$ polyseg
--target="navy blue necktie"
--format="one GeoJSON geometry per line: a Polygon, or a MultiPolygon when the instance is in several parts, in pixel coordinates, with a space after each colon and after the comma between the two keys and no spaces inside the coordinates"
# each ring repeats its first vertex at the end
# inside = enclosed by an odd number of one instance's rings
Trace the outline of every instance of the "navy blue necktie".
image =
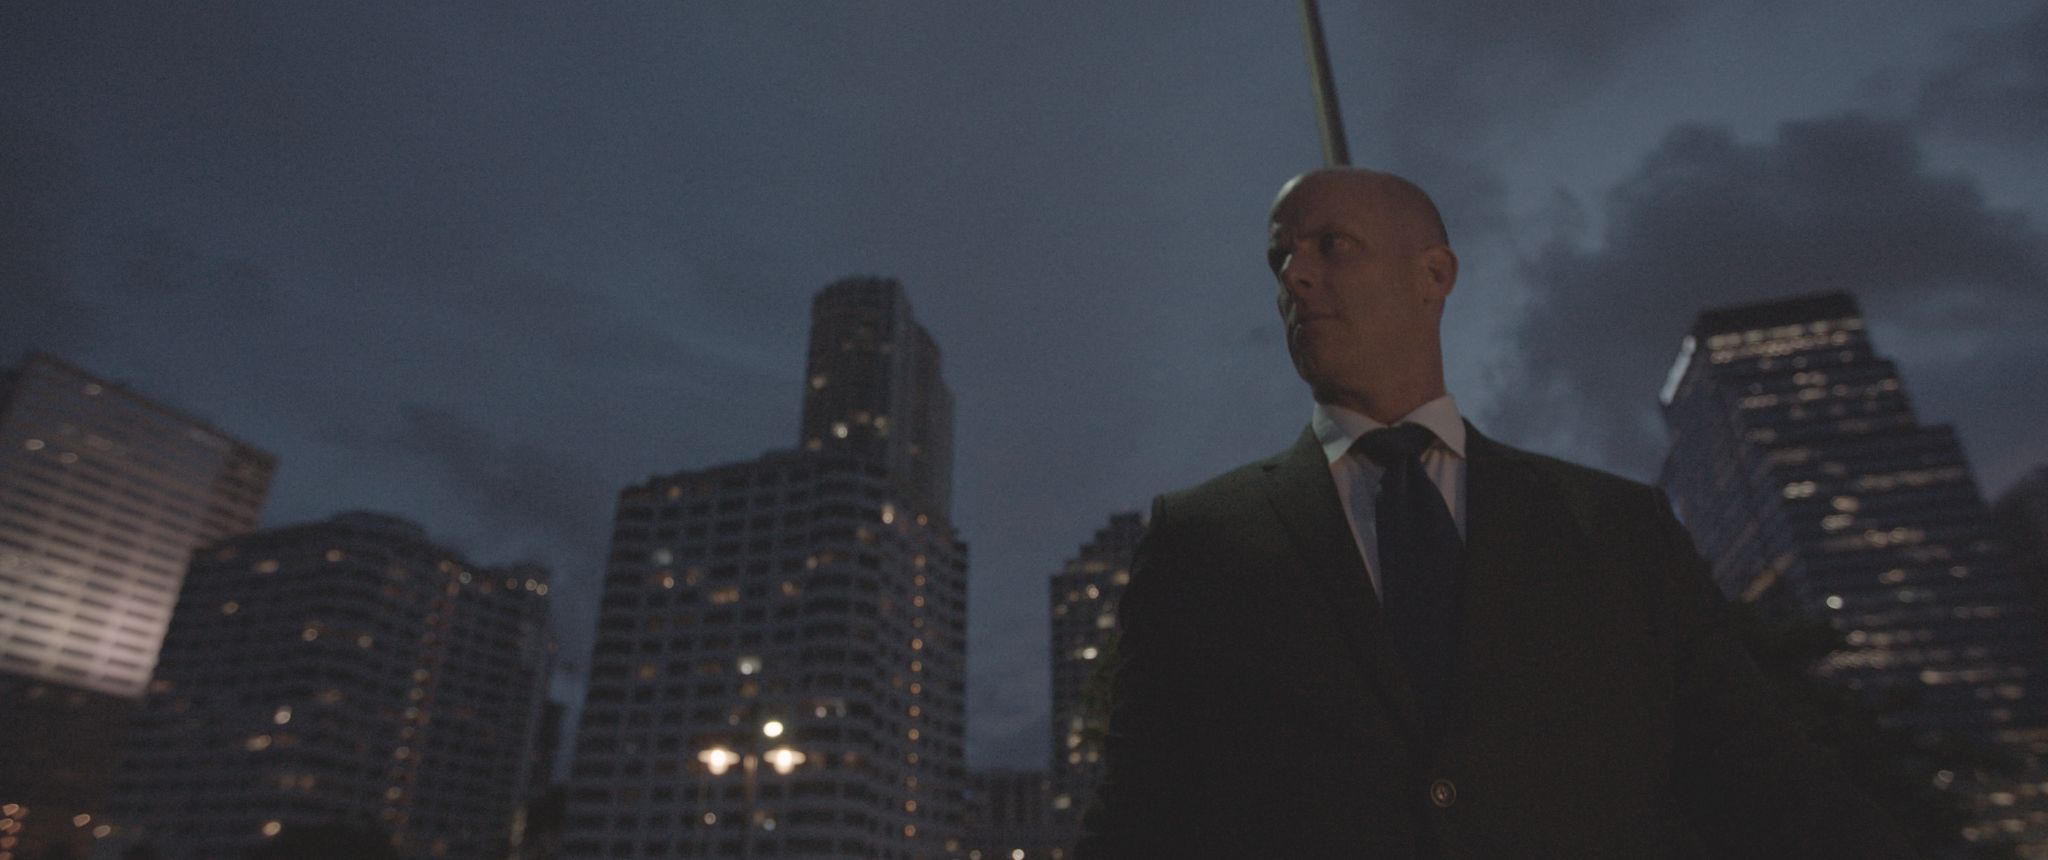
{"type": "Polygon", "coordinates": [[[1428,428],[1408,423],[1368,432],[1352,448],[1384,469],[1374,503],[1383,616],[1392,647],[1417,698],[1426,727],[1437,728],[1456,686],[1458,637],[1457,574],[1463,543],[1439,489],[1423,468],[1420,456],[1437,438],[1428,428]]]}

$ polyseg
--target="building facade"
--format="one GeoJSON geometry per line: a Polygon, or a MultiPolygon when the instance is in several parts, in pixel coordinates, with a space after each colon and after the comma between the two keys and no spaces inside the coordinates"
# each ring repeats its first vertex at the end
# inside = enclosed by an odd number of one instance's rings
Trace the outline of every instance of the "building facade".
{"type": "Polygon", "coordinates": [[[254,529],[275,467],[275,458],[200,421],[46,354],[30,354],[19,366],[0,372],[0,726],[0,803],[16,841],[0,854],[24,856],[64,842],[83,853],[127,719],[145,693],[193,548],[254,529]]]}
{"type": "Polygon", "coordinates": [[[820,292],[815,309],[801,446],[744,462],[662,476],[625,489],[619,498],[587,696],[571,766],[564,852],[569,857],[955,857],[960,849],[965,774],[966,548],[949,524],[950,399],[938,377],[937,354],[892,281],[843,281],[820,292]]]}
{"type": "Polygon", "coordinates": [[[901,285],[892,279],[863,277],[842,279],[817,293],[813,303],[799,443],[805,450],[845,453],[882,463],[898,494],[925,511],[944,513],[950,510],[953,422],[953,399],[941,373],[939,348],[927,330],[915,320],[901,285]]]}
{"type": "Polygon", "coordinates": [[[1135,512],[1115,514],[1049,582],[1051,631],[1050,652],[1052,687],[1051,791],[1052,820],[1065,834],[1069,846],[1079,835],[1080,816],[1092,799],[1094,787],[1101,776],[1103,739],[1106,731],[1106,679],[1100,675],[1116,631],[1116,608],[1129,578],[1134,553],[1146,527],[1142,516],[1135,512]]]}
{"type": "MultiPolygon", "coordinates": [[[[1894,365],[1874,351],[1857,304],[1847,294],[1833,293],[1788,301],[1710,311],[1698,317],[1661,396],[1672,445],[1659,480],[1728,595],[1775,614],[1824,619],[1841,633],[1847,646],[1824,660],[1818,673],[1877,702],[1895,704],[1883,715],[1889,725],[1917,732],[1946,732],[1997,745],[2026,761],[2040,754],[2048,716],[2048,684],[2043,684],[2043,629],[1999,540],[1951,428],[1918,423],[1894,365]]],[[[2035,778],[1972,780],[1945,770],[1980,809],[1967,837],[2037,839],[2048,819],[2035,778]]]]}
{"type": "Polygon", "coordinates": [[[1074,838],[1054,815],[1052,804],[1053,782],[1048,771],[1039,770],[984,769],[971,772],[961,857],[965,860],[1063,860],[1070,855],[1074,838]]]}
{"type": "Polygon", "coordinates": [[[547,612],[547,571],[532,565],[484,568],[431,541],[417,525],[388,516],[353,511],[319,522],[262,531],[203,549],[194,559],[145,704],[135,722],[104,817],[112,832],[100,847],[104,858],[146,843],[164,860],[237,857],[290,830],[338,825],[373,831],[407,858],[508,856],[516,811],[528,798],[553,655],[547,612]]]}
{"type": "Polygon", "coordinates": [[[2033,468],[2000,496],[1994,507],[1994,514],[2006,542],[2011,549],[2039,609],[2048,612],[2048,463],[2033,468]]]}

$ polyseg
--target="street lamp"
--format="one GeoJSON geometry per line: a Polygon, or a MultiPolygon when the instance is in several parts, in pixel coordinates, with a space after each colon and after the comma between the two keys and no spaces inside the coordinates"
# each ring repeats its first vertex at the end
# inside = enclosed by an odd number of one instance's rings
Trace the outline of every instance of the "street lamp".
{"type": "MultiPolygon", "coordinates": [[[[760,825],[757,804],[757,768],[765,760],[778,775],[788,775],[808,760],[805,754],[782,743],[764,750],[760,748],[764,739],[772,741],[785,734],[786,726],[778,720],[769,720],[761,725],[759,736],[749,733],[740,736],[742,750],[737,752],[723,744],[713,744],[699,751],[696,757],[712,778],[722,777],[735,764],[741,765],[745,811],[745,832],[742,845],[742,858],[751,857],[754,829],[760,825]]],[[[715,823],[715,815],[707,811],[704,821],[707,825],[715,823]]],[[[708,780],[703,793],[709,793],[708,780]]]]}

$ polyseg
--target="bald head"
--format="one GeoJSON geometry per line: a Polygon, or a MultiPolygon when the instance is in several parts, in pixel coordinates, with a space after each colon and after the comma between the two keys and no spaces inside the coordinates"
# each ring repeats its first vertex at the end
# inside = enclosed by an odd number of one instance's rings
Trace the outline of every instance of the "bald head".
{"type": "Polygon", "coordinates": [[[1448,235],[1439,211],[1430,196],[1414,183],[1395,174],[1354,167],[1336,167],[1313,170],[1296,176],[1285,183],[1276,197],[1271,214],[1275,220],[1293,192],[1299,188],[1319,186],[1341,189],[1340,194],[1355,195],[1386,216],[1386,226],[1399,232],[1403,239],[1414,242],[1417,250],[1439,245],[1449,246],[1448,235]]]}
{"type": "Polygon", "coordinates": [[[1390,423],[1444,392],[1439,326],[1446,299],[1455,283],[1458,268],[1437,209],[1420,187],[1398,176],[1364,169],[1336,168],[1305,173],[1285,183],[1270,212],[1267,261],[1278,283],[1277,307],[1287,326],[1289,354],[1316,398],[1390,423]]]}

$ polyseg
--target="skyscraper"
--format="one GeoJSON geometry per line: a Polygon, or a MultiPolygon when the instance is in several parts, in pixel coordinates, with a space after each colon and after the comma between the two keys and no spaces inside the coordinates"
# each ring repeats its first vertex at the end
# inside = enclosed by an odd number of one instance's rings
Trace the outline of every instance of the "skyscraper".
{"type": "Polygon", "coordinates": [[[1079,835],[1079,817],[1092,798],[1093,788],[1101,774],[1101,755],[1107,715],[1100,710],[1103,679],[1097,676],[1115,632],[1116,608],[1125,587],[1136,546],[1146,529],[1140,513],[1116,513],[1050,581],[1052,708],[1052,816],[1067,832],[1068,844],[1079,835]]]}
{"type": "MultiPolygon", "coordinates": [[[[1857,305],[1847,294],[1833,294],[1704,312],[1686,338],[1661,397],[1672,446],[1659,479],[1727,594],[1777,612],[1827,620],[1848,644],[1817,667],[1821,675],[1878,699],[1911,702],[1887,718],[1904,729],[1953,731],[2026,754],[2040,753],[2048,686],[2041,683],[2043,631],[2008,562],[1951,428],[1917,423],[1894,365],[1874,352],[1857,305]]],[[[1954,784],[1985,803],[1973,835],[2038,830],[2008,786],[1967,785],[1967,778],[1954,784]]]]}
{"type": "Polygon", "coordinates": [[[203,549],[192,563],[148,698],[133,728],[105,815],[113,848],[150,843],[164,860],[234,857],[290,830],[337,823],[379,832],[406,858],[507,856],[517,807],[527,800],[553,656],[547,620],[547,571],[534,566],[482,567],[431,541],[417,525],[391,517],[354,511],[304,525],[265,530],[203,549]]]}
{"type": "Polygon", "coordinates": [[[23,856],[53,842],[81,845],[92,824],[73,821],[95,813],[128,714],[145,691],[193,548],[255,528],[275,465],[274,458],[197,420],[46,354],[32,353],[19,366],[0,373],[0,726],[0,808],[23,827],[9,853],[23,856]]]}
{"type": "Polygon", "coordinates": [[[2002,495],[1994,507],[1994,515],[2036,602],[2037,607],[2048,612],[2048,463],[2034,467],[2002,495]]]}
{"type": "Polygon", "coordinates": [[[824,288],[814,298],[799,443],[807,450],[850,453],[883,464],[892,485],[921,511],[943,514],[950,510],[953,401],[941,375],[939,349],[930,334],[915,320],[901,286],[892,279],[848,277],[824,288]]]}
{"type": "Polygon", "coordinates": [[[1064,860],[1075,838],[1053,819],[1051,776],[1044,770],[1014,770],[997,768],[970,771],[970,796],[968,800],[961,856],[966,860],[1064,860]]]}
{"type": "Polygon", "coordinates": [[[801,446],[748,461],[658,476],[623,490],[619,497],[589,686],[571,767],[565,855],[612,857],[938,858],[958,849],[964,768],[966,548],[949,524],[950,399],[938,374],[938,353],[892,281],[859,280],[836,283],[819,294],[814,314],[801,446]]]}

